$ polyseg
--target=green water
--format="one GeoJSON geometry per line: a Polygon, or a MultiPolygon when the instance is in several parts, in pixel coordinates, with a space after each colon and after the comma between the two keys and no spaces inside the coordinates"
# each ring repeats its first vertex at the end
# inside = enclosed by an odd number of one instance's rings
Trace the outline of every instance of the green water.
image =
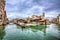
{"type": "Polygon", "coordinates": [[[2,30],[3,26],[0,26],[0,40],[59,40],[60,38],[60,34],[59,36],[60,31],[58,27],[59,26],[57,26],[54,24],[47,25],[47,27],[39,26],[28,28],[22,28],[19,26],[15,24],[9,24],[3,27],[6,27],[3,29],[2,30]]]}

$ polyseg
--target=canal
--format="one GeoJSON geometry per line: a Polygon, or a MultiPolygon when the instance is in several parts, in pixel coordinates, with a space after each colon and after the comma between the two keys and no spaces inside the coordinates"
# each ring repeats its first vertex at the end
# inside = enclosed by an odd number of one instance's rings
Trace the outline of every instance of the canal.
{"type": "MultiPolygon", "coordinates": [[[[60,35],[59,34],[60,34],[60,28],[57,25],[54,24],[47,25],[47,27],[44,28],[44,27],[40,29],[35,29],[35,28],[22,28],[19,26],[15,24],[8,24],[8,25],[4,26],[6,28],[2,29],[0,28],[0,40],[59,40],[60,39],[60,35]]],[[[3,26],[2,27],[3,27],[3,26]]]]}

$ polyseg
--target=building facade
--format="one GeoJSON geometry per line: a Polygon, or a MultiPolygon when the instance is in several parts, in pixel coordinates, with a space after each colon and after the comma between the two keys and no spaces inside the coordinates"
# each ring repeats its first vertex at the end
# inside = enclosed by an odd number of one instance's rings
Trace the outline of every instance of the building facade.
{"type": "Polygon", "coordinates": [[[0,0],[0,25],[8,23],[7,22],[6,19],[7,21],[7,19],[5,7],[5,0],[0,0]]]}

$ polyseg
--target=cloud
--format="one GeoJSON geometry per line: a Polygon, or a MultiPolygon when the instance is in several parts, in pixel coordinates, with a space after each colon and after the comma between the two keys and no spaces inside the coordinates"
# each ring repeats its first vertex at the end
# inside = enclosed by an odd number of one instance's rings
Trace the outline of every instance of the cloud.
{"type": "Polygon", "coordinates": [[[12,18],[13,19],[13,18],[16,18],[18,16],[19,19],[21,17],[22,18],[22,17],[28,17],[28,16],[32,16],[34,13],[35,15],[40,15],[42,12],[46,12],[46,15],[47,15],[46,17],[52,17],[52,16],[54,17],[54,16],[57,16],[60,13],[59,9],[60,10],[60,6],[59,5],[60,4],[60,0],[6,0],[6,11],[7,11],[7,16],[8,16],[8,18],[12,18]],[[21,15],[23,15],[21,16],[21,15]],[[12,17],[14,17],[12,18],[12,17]]]}
{"type": "Polygon", "coordinates": [[[38,5],[46,8],[42,9],[46,11],[50,10],[48,11],[58,9],[60,8],[59,4],[60,4],[60,2],[59,2],[60,0],[10,0],[6,0],[6,8],[8,9],[7,12],[9,10],[10,12],[11,10],[14,11],[16,10],[17,11],[25,11],[27,9],[32,8],[30,7],[38,5]],[[18,10],[15,9],[17,8],[18,10]],[[13,8],[14,10],[12,10],[13,8]],[[12,4],[12,2],[13,2],[13,3],[12,4]],[[10,8],[12,9],[9,9],[10,8]]]}

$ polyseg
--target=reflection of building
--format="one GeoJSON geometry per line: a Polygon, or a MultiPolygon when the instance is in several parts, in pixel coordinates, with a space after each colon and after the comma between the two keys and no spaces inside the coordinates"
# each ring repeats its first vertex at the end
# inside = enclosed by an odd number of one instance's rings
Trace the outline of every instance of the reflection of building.
{"type": "Polygon", "coordinates": [[[7,22],[6,14],[5,7],[5,0],[0,0],[0,25],[8,23],[7,22]]]}

